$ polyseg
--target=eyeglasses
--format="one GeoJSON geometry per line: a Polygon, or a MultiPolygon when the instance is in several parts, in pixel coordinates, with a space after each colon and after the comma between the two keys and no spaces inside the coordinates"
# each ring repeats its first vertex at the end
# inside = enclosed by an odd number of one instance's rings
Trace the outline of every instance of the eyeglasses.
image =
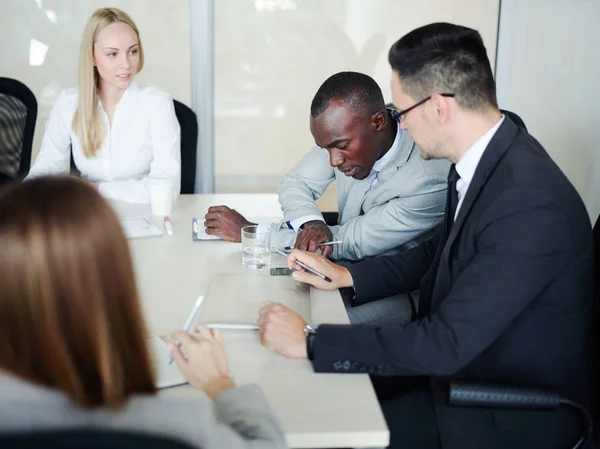
{"type": "MultiPolygon", "coordinates": [[[[426,102],[431,99],[433,95],[430,95],[412,106],[404,110],[400,111],[394,110],[392,109],[390,114],[393,119],[400,123],[402,117],[412,110],[426,102]]],[[[453,97],[456,95],[453,93],[440,93],[441,96],[446,97],[453,97]]]]}

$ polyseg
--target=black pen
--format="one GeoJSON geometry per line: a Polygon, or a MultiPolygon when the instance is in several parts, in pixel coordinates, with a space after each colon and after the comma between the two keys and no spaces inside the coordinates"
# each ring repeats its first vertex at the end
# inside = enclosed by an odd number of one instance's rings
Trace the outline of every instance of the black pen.
{"type": "MultiPolygon", "coordinates": [[[[296,259],[295,263],[309,272],[323,279],[328,282],[332,283],[332,279],[328,277],[316,270],[308,266],[302,262],[296,259]]],[[[282,251],[276,248],[273,248],[274,250],[283,256],[287,258],[289,255],[282,251]]]]}
{"type": "MultiPolygon", "coordinates": [[[[323,246],[330,246],[343,243],[343,241],[339,240],[335,241],[324,242],[317,245],[318,247],[323,246]]],[[[290,252],[293,248],[293,246],[287,246],[283,249],[287,251],[289,250],[290,252]]]]}

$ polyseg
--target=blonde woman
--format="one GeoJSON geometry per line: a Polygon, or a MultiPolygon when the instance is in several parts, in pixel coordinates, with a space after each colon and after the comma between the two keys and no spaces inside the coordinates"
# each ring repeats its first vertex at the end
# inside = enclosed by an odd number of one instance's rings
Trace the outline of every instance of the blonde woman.
{"type": "Polygon", "coordinates": [[[69,172],[71,150],[75,164],[83,178],[96,184],[103,197],[130,202],[149,202],[148,186],[148,177],[169,177],[173,183],[174,198],[180,192],[180,129],[174,110],[173,99],[166,93],[156,88],[137,83],[134,78],[144,65],[144,53],[137,26],[127,14],[117,8],[104,8],[94,11],[85,28],[81,44],[79,68],[79,86],[60,93],[48,119],[40,152],[27,178],[69,172]]]}
{"type": "Polygon", "coordinates": [[[0,353],[0,433],[70,429],[86,427],[136,431],[175,438],[201,449],[273,449],[286,447],[284,435],[260,388],[254,384],[237,388],[230,377],[225,349],[220,334],[203,327],[195,338],[184,332],[174,333],[188,357],[172,344],[171,350],[178,367],[189,382],[200,394],[184,398],[161,397],[156,394],[155,381],[145,337],[146,327],[142,316],[129,248],[119,222],[108,203],[89,184],[76,177],[40,177],[0,190],[0,353]]]}

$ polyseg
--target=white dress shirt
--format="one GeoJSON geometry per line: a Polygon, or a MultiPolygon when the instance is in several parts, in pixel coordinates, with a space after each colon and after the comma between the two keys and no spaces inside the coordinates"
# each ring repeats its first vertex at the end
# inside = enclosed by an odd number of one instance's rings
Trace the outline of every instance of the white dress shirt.
{"type": "Polygon", "coordinates": [[[454,217],[456,219],[480,160],[491,140],[504,120],[504,114],[501,119],[465,152],[455,166],[456,171],[460,177],[456,184],[456,188],[459,200],[454,217]]]}
{"type": "Polygon", "coordinates": [[[175,114],[173,100],[169,94],[154,87],[146,86],[133,81],[123,95],[116,107],[111,124],[99,100],[98,107],[106,132],[102,146],[93,157],[87,158],[84,154],[78,138],[71,127],[78,100],[77,88],[68,89],[60,93],[48,119],[39,155],[29,173],[28,178],[46,175],[68,173],[70,168],[70,152],[71,146],[75,164],[83,178],[98,184],[100,193],[107,198],[136,203],[149,202],[148,177],[168,177],[173,181],[174,199],[179,194],[181,173],[180,144],[180,127],[175,114]]]}
{"type": "MultiPolygon", "coordinates": [[[[394,157],[399,150],[402,131],[398,123],[395,140],[389,150],[379,159],[374,164],[370,177],[369,189],[373,187],[377,184],[378,177],[378,173],[385,168],[394,157]]],[[[289,222],[293,229],[298,233],[301,226],[309,221],[323,221],[322,215],[307,215],[296,219],[289,222]]]]}

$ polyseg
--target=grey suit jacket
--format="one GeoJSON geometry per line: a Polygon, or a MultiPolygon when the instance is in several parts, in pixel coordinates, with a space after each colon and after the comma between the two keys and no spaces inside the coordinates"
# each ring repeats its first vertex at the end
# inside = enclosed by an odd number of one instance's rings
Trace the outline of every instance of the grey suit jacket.
{"type": "Polygon", "coordinates": [[[85,410],[74,404],[61,392],[28,383],[9,375],[0,375],[0,433],[81,428],[99,428],[118,430],[129,430],[169,437],[181,440],[195,447],[206,449],[237,448],[274,449],[287,447],[280,425],[270,409],[260,388],[254,384],[225,391],[214,402],[200,392],[193,397],[177,398],[149,395],[139,395],[131,399],[122,410],[112,411],[104,409],[94,410],[85,410]]]}
{"type": "MultiPolygon", "coordinates": [[[[328,151],[317,146],[310,150],[293,170],[282,179],[278,191],[285,222],[309,215],[322,215],[315,202],[333,181],[337,181],[339,219],[338,225],[330,227],[334,240],[343,240],[343,244],[334,246],[333,258],[355,260],[377,255],[394,253],[395,248],[413,239],[438,224],[443,218],[446,196],[447,177],[450,164],[445,160],[423,161],[411,136],[405,131],[401,131],[400,149],[392,160],[379,172],[377,184],[368,189],[370,179],[356,180],[349,177],[329,165],[328,151]]],[[[294,241],[295,235],[292,230],[277,232],[276,244],[294,241]]]]}

